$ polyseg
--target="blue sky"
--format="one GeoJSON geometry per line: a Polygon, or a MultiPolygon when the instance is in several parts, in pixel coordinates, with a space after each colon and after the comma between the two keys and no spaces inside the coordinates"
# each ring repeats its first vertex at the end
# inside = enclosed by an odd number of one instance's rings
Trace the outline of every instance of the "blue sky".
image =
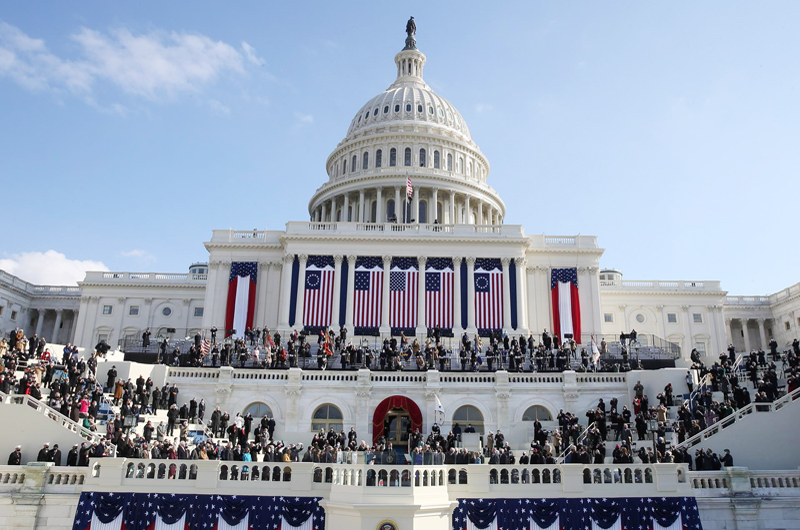
{"type": "Polygon", "coordinates": [[[491,166],[490,182],[507,202],[506,223],[523,224],[527,233],[595,234],[606,251],[600,265],[620,268],[628,279],[719,279],[732,294],[768,294],[798,282],[797,224],[800,141],[798,2],[613,3],[609,2],[488,3],[405,2],[402,6],[380,3],[52,2],[7,2],[0,14],[0,177],[7,207],[0,245],[0,266],[32,281],[58,283],[81,277],[84,269],[181,271],[207,256],[203,245],[214,228],[281,229],[287,220],[306,220],[309,195],[325,180],[324,164],[360,106],[394,81],[393,55],[402,48],[406,18],[416,16],[418,47],[427,55],[426,81],[460,110],[491,166]]]}

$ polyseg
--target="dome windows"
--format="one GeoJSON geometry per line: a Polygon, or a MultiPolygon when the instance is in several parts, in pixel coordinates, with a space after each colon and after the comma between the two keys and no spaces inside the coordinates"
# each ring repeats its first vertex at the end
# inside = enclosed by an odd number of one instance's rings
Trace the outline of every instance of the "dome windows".
{"type": "Polygon", "coordinates": [[[409,102],[407,105],[406,103],[406,112],[411,112],[412,110],[412,106],[409,102]]]}
{"type": "Polygon", "coordinates": [[[353,154],[352,159],[351,168],[351,172],[353,172],[357,170],[357,156],[353,154]]]}
{"type": "Polygon", "coordinates": [[[423,113],[423,106],[420,104],[418,104],[417,109],[418,113],[423,113]]]}
{"type": "Polygon", "coordinates": [[[426,167],[427,159],[426,155],[426,151],[424,148],[419,150],[419,166],[422,167],[426,167]]]}
{"type": "Polygon", "coordinates": [[[360,123],[362,118],[363,117],[359,116],[357,122],[360,123]]]}
{"type": "Polygon", "coordinates": [[[382,151],[383,150],[379,149],[376,151],[375,162],[375,167],[378,168],[382,167],[382,151]]]}
{"type": "Polygon", "coordinates": [[[449,154],[447,156],[447,169],[448,171],[452,171],[453,169],[453,161],[452,156],[453,155],[449,154]]]}
{"type": "Polygon", "coordinates": [[[444,117],[444,113],[443,109],[440,108],[439,111],[439,116],[443,118],[444,117]]]}
{"type": "Polygon", "coordinates": [[[365,116],[364,114],[364,119],[367,120],[369,116],[369,111],[366,111],[365,116]]]}
{"type": "Polygon", "coordinates": [[[387,104],[385,107],[384,105],[383,113],[386,114],[389,112],[389,107],[387,104]]]}
{"type": "Polygon", "coordinates": [[[364,170],[368,169],[369,161],[369,155],[368,151],[363,153],[362,166],[362,170],[364,170]]]}
{"type": "Polygon", "coordinates": [[[429,106],[428,111],[429,109],[429,114],[432,115],[434,114],[434,110],[433,106],[429,106]]]}
{"type": "Polygon", "coordinates": [[[395,167],[397,164],[397,152],[395,148],[391,148],[390,153],[389,167],[395,167]]]}
{"type": "Polygon", "coordinates": [[[342,169],[342,173],[344,176],[347,172],[347,161],[346,158],[343,162],[342,169]]]}
{"type": "Polygon", "coordinates": [[[434,155],[433,160],[435,170],[440,168],[440,154],[438,150],[434,151],[434,155]]]}
{"type": "Polygon", "coordinates": [[[396,104],[394,110],[394,112],[400,112],[400,105],[398,104],[396,104]]]}
{"type": "Polygon", "coordinates": [[[404,166],[411,166],[411,158],[412,158],[411,154],[411,150],[410,148],[406,148],[404,154],[404,166]]]}
{"type": "Polygon", "coordinates": [[[373,116],[377,116],[379,111],[379,109],[377,108],[375,108],[373,114],[373,116]]]}

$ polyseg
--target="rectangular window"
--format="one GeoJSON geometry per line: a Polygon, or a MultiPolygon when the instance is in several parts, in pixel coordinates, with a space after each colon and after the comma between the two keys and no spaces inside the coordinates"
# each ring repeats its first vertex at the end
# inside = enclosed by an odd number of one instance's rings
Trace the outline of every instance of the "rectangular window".
{"type": "Polygon", "coordinates": [[[785,329],[786,331],[790,331],[791,326],[789,321],[786,321],[785,324],[785,329]]]}
{"type": "Polygon", "coordinates": [[[194,310],[194,316],[197,317],[203,317],[204,312],[204,308],[202,307],[195,307],[194,310]]]}
{"type": "Polygon", "coordinates": [[[604,322],[607,323],[613,323],[614,321],[614,315],[611,313],[604,313],[604,322]]]}
{"type": "Polygon", "coordinates": [[[696,323],[703,323],[703,321],[702,314],[698,313],[693,313],[693,322],[696,323]]]}
{"type": "Polygon", "coordinates": [[[4,315],[3,314],[4,308],[3,306],[0,306],[0,316],[4,315]]]}
{"type": "Polygon", "coordinates": [[[132,316],[138,316],[139,314],[139,306],[130,306],[129,311],[129,315],[132,316]]]}
{"type": "Polygon", "coordinates": [[[668,323],[677,323],[677,314],[675,313],[668,313],[667,315],[667,319],[668,323]]]}
{"type": "Polygon", "coordinates": [[[98,335],[98,342],[106,341],[107,343],[109,336],[109,335],[104,333],[98,335]]]}
{"type": "Polygon", "coordinates": [[[113,306],[111,305],[104,305],[103,307],[102,314],[105,315],[110,315],[112,314],[113,306]]]}
{"type": "Polygon", "coordinates": [[[699,342],[695,344],[695,347],[702,357],[706,352],[706,344],[703,342],[699,342]]]}
{"type": "Polygon", "coordinates": [[[16,320],[17,318],[18,313],[17,311],[13,311],[12,310],[10,319],[12,320],[16,320]]]}

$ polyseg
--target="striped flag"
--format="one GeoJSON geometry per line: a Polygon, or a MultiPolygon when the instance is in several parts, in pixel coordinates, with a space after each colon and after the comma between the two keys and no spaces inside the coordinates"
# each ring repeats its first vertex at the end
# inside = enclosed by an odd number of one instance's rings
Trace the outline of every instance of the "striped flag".
{"type": "Polygon", "coordinates": [[[411,178],[407,175],[406,191],[409,198],[413,195],[413,188],[410,179],[411,178]]]}
{"type": "Polygon", "coordinates": [[[303,327],[330,327],[332,316],[332,307],[334,276],[333,256],[309,256],[305,274],[305,280],[303,315],[303,327]]]}
{"type": "Polygon", "coordinates": [[[425,283],[426,309],[426,328],[453,329],[453,296],[454,275],[452,259],[448,258],[428,258],[426,265],[425,283]]]}
{"type": "Polygon", "coordinates": [[[476,261],[474,274],[475,294],[475,313],[476,325],[479,330],[495,330],[502,329],[504,317],[503,310],[503,294],[502,267],[499,259],[480,258],[476,261]]]}
{"type": "Polygon", "coordinates": [[[228,336],[228,330],[236,330],[236,337],[243,337],[246,329],[252,327],[255,308],[256,290],[258,266],[257,262],[233,262],[231,266],[226,313],[226,326],[225,335],[228,336]]]}
{"type": "Polygon", "coordinates": [[[356,262],[354,277],[354,328],[378,328],[381,324],[381,310],[383,275],[382,257],[359,257],[356,262]]]}
{"type": "Polygon", "coordinates": [[[577,269],[573,268],[551,269],[551,289],[553,324],[554,333],[563,339],[566,334],[573,334],[575,341],[581,344],[580,306],[579,299],[577,269]]]}
{"type": "Polygon", "coordinates": [[[395,329],[408,329],[417,327],[418,290],[419,272],[416,258],[393,258],[390,270],[390,301],[390,328],[395,329]]]}
{"type": "Polygon", "coordinates": [[[211,346],[211,341],[207,339],[204,339],[201,344],[201,351],[203,355],[205,355],[209,353],[211,346]]]}

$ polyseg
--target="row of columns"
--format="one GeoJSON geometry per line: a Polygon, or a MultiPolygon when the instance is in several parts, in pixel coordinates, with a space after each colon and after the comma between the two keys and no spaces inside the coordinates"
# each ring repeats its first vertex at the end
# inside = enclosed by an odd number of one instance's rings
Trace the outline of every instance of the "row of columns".
{"type": "MultiPolygon", "coordinates": [[[[63,320],[63,314],[65,310],[61,309],[52,309],[55,313],[55,320],[52,333],[46,335],[46,339],[50,342],[58,343],[59,333],[63,320]]],[[[37,309],[37,320],[35,329],[35,333],[38,337],[42,337],[42,333],[44,332],[44,324],[46,313],[50,309],[37,309]]],[[[73,312],[73,325],[77,318],[78,310],[66,310],[73,312]]]]}
{"type": "MultiPolygon", "coordinates": [[[[462,259],[466,259],[467,273],[467,332],[476,333],[474,273],[475,257],[453,257],[454,272],[453,330],[462,331],[461,268],[462,259]]],[[[345,317],[345,325],[351,332],[354,328],[354,291],[355,271],[357,256],[353,255],[346,256],[334,255],[334,288],[331,327],[338,327],[340,322],[341,272],[343,258],[348,260],[348,270],[345,317]]],[[[295,255],[285,255],[281,281],[280,298],[279,329],[289,329],[292,268],[295,255]]],[[[515,263],[517,331],[523,332],[527,327],[525,265],[525,258],[514,258],[515,263]]],[[[294,327],[302,328],[303,324],[305,277],[308,255],[302,254],[296,256],[299,264],[294,319],[294,327]]],[[[388,274],[391,266],[392,256],[383,256],[384,279],[381,296],[381,333],[389,333],[390,285],[388,274]]],[[[417,335],[426,331],[425,312],[425,268],[427,257],[418,257],[418,282],[417,335]]],[[[511,312],[510,265],[511,258],[501,258],[504,295],[503,300],[503,327],[508,331],[512,330],[511,312]]]]}
{"type": "MultiPolygon", "coordinates": [[[[442,211],[440,220],[438,209],[439,199],[439,189],[435,187],[426,188],[415,187],[411,199],[410,218],[405,221],[419,223],[420,215],[420,204],[422,200],[428,200],[427,223],[437,221],[442,224],[478,224],[495,225],[502,224],[502,214],[497,208],[481,199],[465,194],[458,194],[453,190],[442,194],[442,211]],[[461,218],[461,208],[465,210],[466,219],[461,218]],[[472,210],[473,206],[475,210],[474,216],[472,210]]],[[[391,196],[384,197],[384,187],[369,188],[358,191],[358,201],[350,219],[351,222],[372,222],[370,202],[374,199],[376,203],[375,222],[388,222],[387,202],[391,196]]],[[[336,222],[337,212],[341,206],[340,222],[347,222],[350,206],[350,193],[345,193],[322,201],[313,208],[311,219],[315,222],[336,222]]],[[[402,210],[406,202],[405,186],[400,186],[392,186],[396,221],[403,222],[402,210]]]]}
{"type": "MultiPolygon", "coordinates": [[[[750,339],[748,325],[749,321],[754,320],[756,321],[759,329],[760,347],[766,350],[768,346],[766,335],[765,318],[759,318],[753,319],[742,317],[740,317],[735,320],[739,320],[741,326],[743,331],[743,335],[745,351],[748,352],[754,349],[750,339]]],[[[727,334],[730,344],[734,343],[731,322],[735,319],[728,318],[725,321],[727,334]]]]}

